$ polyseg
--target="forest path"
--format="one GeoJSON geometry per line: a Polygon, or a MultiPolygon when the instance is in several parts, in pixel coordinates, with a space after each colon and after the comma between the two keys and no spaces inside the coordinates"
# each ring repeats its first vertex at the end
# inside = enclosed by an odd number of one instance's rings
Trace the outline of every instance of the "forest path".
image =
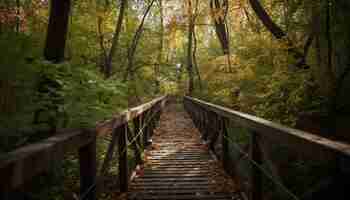
{"type": "Polygon", "coordinates": [[[153,136],[153,143],[148,149],[145,154],[145,163],[143,167],[137,171],[136,176],[131,183],[128,199],[132,200],[141,199],[162,199],[166,200],[179,199],[241,199],[239,194],[232,179],[226,175],[220,164],[210,153],[207,146],[201,139],[199,131],[196,129],[190,118],[184,110],[179,104],[170,104],[161,116],[160,123],[153,136]]]}

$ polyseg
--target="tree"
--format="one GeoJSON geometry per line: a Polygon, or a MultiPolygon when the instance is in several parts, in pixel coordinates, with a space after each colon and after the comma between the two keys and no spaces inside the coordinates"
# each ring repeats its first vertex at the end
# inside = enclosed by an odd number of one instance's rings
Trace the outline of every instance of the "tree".
{"type": "Polygon", "coordinates": [[[201,77],[197,60],[197,51],[198,43],[196,31],[196,20],[199,14],[199,5],[198,0],[196,0],[195,5],[195,9],[193,17],[193,22],[194,20],[193,27],[193,51],[192,53],[193,65],[196,71],[196,74],[198,78],[198,82],[200,91],[202,91],[203,88],[202,81],[201,77]]]}
{"type": "Polygon", "coordinates": [[[135,71],[134,66],[134,59],[138,44],[143,32],[144,28],[145,19],[146,19],[155,1],[156,0],[152,0],[147,7],[145,12],[144,13],[140,23],[133,37],[131,44],[128,49],[128,63],[126,72],[124,78],[125,81],[129,79],[134,80],[134,75],[135,71]]]}
{"type": "Polygon", "coordinates": [[[213,18],[216,34],[220,42],[224,55],[226,55],[229,69],[229,72],[232,72],[231,59],[230,47],[229,36],[229,31],[227,23],[227,16],[229,8],[229,5],[228,0],[221,0],[223,1],[217,0],[211,0],[210,3],[210,9],[212,18],[213,18]]]}
{"type": "Polygon", "coordinates": [[[45,59],[57,63],[63,61],[64,57],[66,40],[67,36],[70,8],[71,4],[71,0],[51,0],[51,4],[49,22],[45,47],[44,54],[45,59]]]}
{"type": "Polygon", "coordinates": [[[160,23],[159,40],[159,47],[157,61],[154,66],[155,89],[155,93],[158,94],[160,91],[160,79],[159,81],[160,73],[160,66],[162,65],[163,61],[163,57],[164,39],[164,15],[163,0],[159,0],[158,2],[159,2],[160,19],[160,23]]]}
{"type": "Polygon", "coordinates": [[[125,10],[126,5],[128,0],[121,0],[121,2],[118,19],[117,22],[114,35],[113,37],[112,44],[111,48],[106,60],[105,69],[104,74],[105,72],[105,77],[108,78],[111,76],[112,66],[113,57],[115,56],[115,53],[118,48],[119,42],[120,33],[122,28],[122,26],[125,10]]]}
{"type": "Polygon", "coordinates": [[[273,21],[269,15],[260,3],[259,0],[249,0],[251,6],[257,16],[261,21],[263,24],[271,33],[275,38],[280,40],[285,39],[287,40],[286,44],[288,45],[288,52],[290,52],[293,56],[297,62],[296,65],[298,68],[302,68],[306,69],[310,67],[306,64],[306,62],[305,55],[287,38],[287,34],[275,23],[273,21]]]}
{"type": "Polygon", "coordinates": [[[193,38],[195,22],[194,21],[193,11],[192,4],[192,0],[188,0],[187,3],[187,8],[188,26],[188,30],[187,53],[187,62],[188,80],[188,95],[192,95],[194,88],[194,81],[193,62],[193,56],[192,52],[193,44],[193,38]]]}

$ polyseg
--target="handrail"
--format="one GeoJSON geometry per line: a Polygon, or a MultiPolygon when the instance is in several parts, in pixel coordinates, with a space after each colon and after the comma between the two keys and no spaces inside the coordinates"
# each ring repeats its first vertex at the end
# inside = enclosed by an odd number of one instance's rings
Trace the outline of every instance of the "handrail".
{"type": "MultiPolygon", "coordinates": [[[[290,147],[291,151],[304,158],[310,159],[315,159],[315,152],[320,152],[323,156],[322,161],[326,155],[328,160],[334,161],[334,170],[344,178],[343,182],[348,182],[349,173],[350,149],[350,145],[345,143],[333,140],[282,125],[254,116],[210,103],[192,97],[184,96],[184,107],[191,117],[194,123],[202,135],[202,138],[207,141],[211,150],[221,159],[224,169],[229,173],[246,183],[243,187],[244,191],[249,194],[249,199],[254,200],[259,200],[264,199],[263,178],[264,176],[276,185],[282,191],[292,199],[301,199],[285,185],[276,170],[276,167],[264,148],[264,144],[266,144],[265,138],[276,143],[269,143],[269,146],[280,145],[285,145],[290,147]],[[249,140],[245,142],[250,145],[245,144],[243,148],[231,138],[235,132],[229,133],[228,127],[240,127],[246,129],[250,135],[249,140]],[[248,180],[235,171],[240,159],[247,161],[251,165],[250,177],[248,180]],[[240,157],[233,163],[230,155],[233,152],[240,157]],[[271,168],[269,172],[266,167],[271,168]],[[245,149],[249,146],[249,150],[245,149]],[[311,149],[309,151],[304,149],[311,149]]],[[[318,189],[318,184],[314,189],[318,189]]],[[[313,188],[309,191],[313,192],[313,188]]]]}
{"type": "MultiPolygon", "coordinates": [[[[92,182],[96,182],[96,137],[100,137],[109,134],[118,135],[119,140],[126,140],[126,134],[129,134],[127,130],[128,123],[137,121],[138,127],[142,122],[146,128],[146,139],[155,126],[154,124],[159,118],[160,113],[166,104],[167,96],[162,96],[140,106],[126,110],[109,120],[97,124],[95,128],[91,129],[79,129],[60,131],[61,134],[56,135],[42,141],[19,148],[0,157],[0,175],[1,179],[0,188],[0,196],[5,199],[7,193],[17,188],[41,173],[50,169],[53,161],[62,160],[65,153],[75,150],[79,150],[79,154],[81,178],[82,193],[86,192],[87,188],[91,186],[92,182]],[[143,119],[156,116],[159,116],[146,123],[143,119]]],[[[112,151],[116,142],[110,144],[112,151]]],[[[123,141],[119,141],[119,144],[124,144],[123,141]]],[[[93,197],[88,199],[94,199],[93,197]]]]}
{"type": "Polygon", "coordinates": [[[168,97],[167,96],[163,96],[155,99],[149,102],[133,108],[128,109],[123,111],[112,119],[100,122],[97,123],[96,127],[97,133],[97,135],[101,136],[110,133],[108,130],[118,128],[124,124],[136,118],[154,106],[154,105],[159,102],[163,102],[162,103],[161,107],[163,107],[165,102],[164,100],[168,97]]]}
{"type": "Polygon", "coordinates": [[[220,116],[228,118],[233,121],[239,125],[254,131],[258,132],[264,136],[271,138],[282,137],[288,137],[288,142],[293,143],[289,140],[293,140],[294,142],[303,143],[303,142],[315,144],[319,147],[334,151],[342,154],[346,156],[350,157],[350,145],[342,142],[336,141],[320,136],[316,135],[303,131],[288,127],[268,120],[244,113],[240,112],[224,107],[186,96],[185,99],[202,106],[202,108],[207,109],[214,112],[220,116]]]}

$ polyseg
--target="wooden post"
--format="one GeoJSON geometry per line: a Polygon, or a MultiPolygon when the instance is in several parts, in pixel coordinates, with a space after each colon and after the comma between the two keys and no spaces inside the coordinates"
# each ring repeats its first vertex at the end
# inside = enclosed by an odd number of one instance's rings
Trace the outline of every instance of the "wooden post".
{"type": "Polygon", "coordinates": [[[198,108],[199,112],[199,118],[200,116],[199,125],[199,130],[202,134],[203,132],[203,127],[204,121],[203,123],[204,116],[203,111],[199,109],[198,108]]]}
{"type": "Polygon", "coordinates": [[[219,121],[219,116],[215,113],[213,111],[212,115],[212,119],[209,128],[209,134],[211,134],[212,135],[208,135],[209,141],[209,146],[212,151],[216,154],[218,153],[216,152],[215,151],[215,144],[219,136],[220,132],[220,127],[221,125],[219,121]]]}
{"type": "Polygon", "coordinates": [[[196,128],[199,129],[200,115],[199,110],[195,109],[194,112],[194,117],[195,119],[194,118],[196,128]]]}
{"type": "Polygon", "coordinates": [[[94,134],[94,138],[93,141],[79,149],[79,155],[80,175],[80,189],[81,197],[85,200],[96,200],[96,168],[96,137],[95,133],[88,133],[90,134],[94,134]]]}
{"type": "Polygon", "coordinates": [[[125,124],[118,129],[119,135],[118,139],[119,138],[118,142],[119,142],[118,148],[119,154],[119,174],[120,188],[120,192],[127,192],[128,190],[128,173],[127,146],[127,124],[125,124]]]}
{"type": "Polygon", "coordinates": [[[262,191],[262,173],[258,167],[254,165],[257,164],[260,166],[262,165],[262,158],[261,151],[259,145],[259,135],[257,132],[253,131],[251,133],[251,138],[250,153],[251,158],[255,163],[256,164],[252,164],[252,168],[251,185],[251,200],[261,200],[263,196],[262,191]]]}
{"type": "Polygon", "coordinates": [[[147,123],[148,117],[148,111],[146,112],[141,116],[143,116],[142,119],[143,135],[143,145],[144,149],[146,149],[148,142],[149,127],[147,123]]]}
{"type": "Polygon", "coordinates": [[[204,130],[202,134],[202,136],[203,140],[207,140],[207,136],[208,130],[207,131],[208,127],[208,123],[207,122],[209,121],[208,117],[209,119],[209,115],[207,111],[205,109],[204,111],[204,119],[203,130],[204,130]]]}
{"type": "Polygon", "coordinates": [[[221,119],[222,127],[222,158],[223,166],[225,171],[228,172],[229,166],[229,151],[228,130],[227,132],[228,119],[224,118],[221,119]]]}
{"type": "Polygon", "coordinates": [[[154,132],[154,114],[153,116],[154,112],[153,109],[150,109],[149,115],[149,119],[148,121],[149,123],[147,125],[149,129],[148,128],[149,132],[149,137],[152,137],[154,132]]]}

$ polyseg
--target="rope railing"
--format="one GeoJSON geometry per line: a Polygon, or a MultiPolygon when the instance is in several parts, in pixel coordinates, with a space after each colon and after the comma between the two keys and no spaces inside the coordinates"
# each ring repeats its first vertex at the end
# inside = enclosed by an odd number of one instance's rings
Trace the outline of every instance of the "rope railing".
{"type": "MultiPolygon", "coordinates": [[[[284,180],[271,170],[269,165],[274,164],[271,160],[267,160],[266,151],[263,147],[262,142],[269,138],[268,145],[277,148],[279,145],[288,147],[288,153],[295,153],[301,156],[305,156],[309,160],[315,159],[315,152],[319,152],[323,156],[330,154],[333,162],[328,162],[324,157],[324,161],[326,165],[335,165],[334,169],[335,173],[341,173],[345,182],[349,183],[348,179],[349,175],[350,145],[325,138],[278,124],[256,117],[197,99],[189,97],[184,97],[184,107],[192,119],[195,125],[202,135],[202,138],[207,141],[209,147],[222,161],[225,170],[236,178],[241,179],[241,183],[249,182],[249,184],[243,186],[243,190],[251,200],[272,199],[267,197],[266,181],[273,183],[276,190],[282,192],[286,196],[282,199],[294,199],[292,200],[307,199],[304,195],[296,194],[296,191],[287,186],[284,180]],[[240,136],[248,134],[244,144],[240,144],[231,138],[240,136]],[[241,176],[242,169],[238,170],[239,166],[245,166],[249,179],[245,178],[241,176]],[[305,151],[305,148],[310,149],[311,146],[312,152],[305,151]],[[246,168],[247,165],[243,163],[243,159],[251,168],[246,168]],[[234,158],[231,156],[239,154],[234,158]],[[246,131],[239,131],[238,128],[246,131]]],[[[324,176],[328,177],[332,172],[326,171],[324,176]]]]}
{"type": "Polygon", "coordinates": [[[141,154],[152,134],[157,122],[159,121],[161,113],[167,103],[168,97],[163,96],[140,106],[127,110],[116,116],[112,119],[98,124],[95,129],[77,130],[71,130],[66,133],[64,131],[59,135],[49,138],[44,141],[26,146],[9,153],[0,158],[0,173],[2,180],[0,183],[0,198],[6,200],[11,199],[11,191],[19,188],[26,182],[30,181],[42,172],[50,170],[50,164],[63,159],[66,153],[78,150],[79,154],[80,182],[80,200],[93,200],[97,199],[98,186],[103,183],[104,177],[109,170],[111,161],[115,152],[115,146],[118,146],[118,154],[117,161],[119,168],[119,183],[121,192],[126,192],[128,189],[128,183],[129,179],[128,168],[128,150],[133,144],[135,148],[134,155],[137,163],[141,162],[141,154]],[[99,173],[97,173],[96,139],[112,134],[112,139],[109,144],[107,152],[99,173]],[[139,145],[141,138],[144,144],[139,145]],[[133,124],[133,128],[129,127],[133,124]]]}

